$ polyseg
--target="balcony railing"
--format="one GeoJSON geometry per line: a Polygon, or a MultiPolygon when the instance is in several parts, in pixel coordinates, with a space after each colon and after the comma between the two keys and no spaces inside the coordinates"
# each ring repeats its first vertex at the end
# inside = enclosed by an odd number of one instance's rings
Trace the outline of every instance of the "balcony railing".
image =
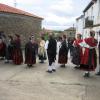
{"type": "Polygon", "coordinates": [[[93,27],[93,19],[89,17],[88,17],[86,18],[85,19],[85,28],[89,27],[93,27]]]}

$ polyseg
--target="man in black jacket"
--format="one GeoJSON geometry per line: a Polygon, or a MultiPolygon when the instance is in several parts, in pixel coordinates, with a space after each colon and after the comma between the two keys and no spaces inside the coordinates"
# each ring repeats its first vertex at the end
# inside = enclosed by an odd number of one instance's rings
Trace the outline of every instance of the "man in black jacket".
{"type": "Polygon", "coordinates": [[[49,39],[46,43],[46,46],[48,58],[49,64],[47,72],[50,73],[52,73],[54,71],[55,73],[56,69],[54,63],[55,63],[56,57],[56,53],[57,45],[56,41],[52,35],[51,36],[50,34],[49,39]]]}

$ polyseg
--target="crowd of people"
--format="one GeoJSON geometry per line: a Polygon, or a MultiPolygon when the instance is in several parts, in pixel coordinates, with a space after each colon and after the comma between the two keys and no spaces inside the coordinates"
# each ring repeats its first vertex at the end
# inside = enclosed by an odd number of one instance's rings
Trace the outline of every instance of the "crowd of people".
{"type": "MultiPolygon", "coordinates": [[[[9,63],[11,61],[13,64],[18,65],[25,63],[29,68],[36,64],[36,61],[37,55],[39,59],[41,64],[45,62],[44,61],[48,59],[48,67],[47,72],[50,73],[56,72],[56,67],[55,62],[57,61],[60,65],[60,67],[65,68],[67,63],[68,63],[68,53],[70,50],[71,62],[77,66],[73,67],[76,69],[85,70],[84,77],[90,77],[90,72],[95,70],[97,66],[97,57],[96,50],[98,43],[98,42],[95,38],[95,33],[94,31],[90,31],[90,35],[88,38],[82,39],[82,35],[81,34],[77,34],[76,39],[72,40],[68,39],[66,35],[61,36],[56,39],[55,38],[52,34],[49,35],[49,39],[45,41],[44,37],[41,37],[41,38],[39,42],[40,43],[36,43],[34,35],[30,36],[29,40],[25,45],[24,54],[25,62],[23,59],[23,53],[21,47],[21,42],[20,35],[16,34],[13,36],[8,36],[8,40],[7,42],[5,37],[1,35],[0,38],[0,60],[5,60],[5,63],[9,63]]],[[[97,75],[100,75],[100,72],[98,72],[97,75]]]]}
{"type": "Polygon", "coordinates": [[[0,36],[0,60],[5,60],[5,63],[10,63],[8,62],[12,60],[14,64],[19,65],[23,62],[23,58],[22,54],[21,45],[20,36],[17,34],[16,34],[12,37],[13,36],[8,36],[8,40],[7,42],[6,37],[2,36],[0,36]]]}

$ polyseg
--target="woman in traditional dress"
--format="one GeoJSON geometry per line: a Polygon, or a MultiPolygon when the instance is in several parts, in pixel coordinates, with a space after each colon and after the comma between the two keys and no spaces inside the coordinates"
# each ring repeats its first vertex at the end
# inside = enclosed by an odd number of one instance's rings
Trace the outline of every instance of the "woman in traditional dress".
{"type": "Polygon", "coordinates": [[[44,63],[44,60],[46,60],[46,55],[45,44],[44,37],[41,37],[41,40],[39,46],[38,52],[39,60],[41,60],[40,64],[41,63],[44,63]]]}
{"type": "Polygon", "coordinates": [[[13,48],[13,63],[17,65],[19,65],[23,63],[23,56],[21,48],[21,43],[20,36],[17,34],[14,35],[13,48]]]}
{"type": "Polygon", "coordinates": [[[74,68],[79,69],[80,68],[80,64],[82,56],[82,46],[81,48],[80,44],[83,40],[81,38],[81,34],[77,34],[76,40],[75,40],[73,44],[74,48],[73,46],[72,59],[72,63],[76,65],[74,68]]]}
{"type": "Polygon", "coordinates": [[[65,67],[65,64],[67,64],[68,56],[68,44],[66,40],[66,35],[63,35],[63,40],[61,44],[61,46],[59,52],[58,63],[63,65],[60,66],[62,67],[65,67]]]}
{"type": "Polygon", "coordinates": [[[1,36],[0,38],[0,60],[4,60],[5,59],[6,49],[6,45],[3,41],[1,36]]]}
{"type": "Polygon", "coordinates": [[[31,36],[31,37],[28,43],[26,43],[25,48],[25,65],[26,63],[29,68],[33,66],[32,65],[36,63],[36,43],[34,37],[35,36],[31,36]]]}
{"type": "Polygon", "coordinates": [[[95,49],[97,45],[97,40],[93,37],[95,37],[95,32],[94,31],[90,31],[90,37],[85,39],[84,40],[85,45],[84,43],[83,45],[84,49],[83,53],[84,51],[84,53],[81,60],[81,64],[80,68],[83,70],[85,70],[84,78],[85,77],[89,77],[90,75],[90,71],[95,71],[95,70],[97,66],[97,58],[96,49],[95,49]]]}
{"type": "Polygon", "coordinates": [[[99,61],[99,65],[98,72],[95,74],[100,76],[100,31],[99,29],[98,36],[98,51],[99,61]]]}
{"type": "Polygon", "coordinates": [[[68,38],[68,51],[70,54],[70,58],[72,58],[73,46],[74,38],[68,38]]]}
{"type": "Polygon", "coordinates": [[[62,37],[58,37],[57,46],[57,53],[59,56],[59,52],[61,45],[62,41],[62,37]]]}

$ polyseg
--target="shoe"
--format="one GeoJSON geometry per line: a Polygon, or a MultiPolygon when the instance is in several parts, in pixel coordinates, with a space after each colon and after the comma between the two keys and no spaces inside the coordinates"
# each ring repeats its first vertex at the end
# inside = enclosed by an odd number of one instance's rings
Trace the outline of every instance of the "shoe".
{"type": "Polygon", "coordinates": [[[1,59],[0,57],[0,60],[4,60],[3,56],[1,59]]]}
{"type": "Polygon", "coordinates": [[[6,64],[10,62],[8,61],[3,62],[6,64]]]}
{"type": "Polygon", "coordinates": [[[95,74],[99,76],[100,76],[100,71],[95,74]]]}
{"type": "Polygon", "coordinates": [[[45,72],[51,73],[53,72],[48,70],[45,72]]]}
{"type": "Polygon", "coordinates": [[[76,69],[80,69],[80,67],[78,66],[73,67],[76,69]]]}
{"type": "Polygon", "coordinates": [[[56,70],[54,69],[51,70],[54,72],[56,72],[56,70]]]}
{"type": "Polygon", "coordinates": [[[82,76],[85,77],[87,78],[90,77],[90,73],[88,73],[90,72],[86,73],[82,76]]]}
{"type": "Polygon", "coordinates": [[[30,68],[33,66],[30,64],[26,65],[30,68]]]}
{"type": "Polygon", "coordinates": [[[42,61],[39,63],[44,63],[44,61],[42,61]]]}
{"type": "Polygon", "coordinates": [[[65,65],[61,65],[60,67],[65,68],[65,65]]]}

